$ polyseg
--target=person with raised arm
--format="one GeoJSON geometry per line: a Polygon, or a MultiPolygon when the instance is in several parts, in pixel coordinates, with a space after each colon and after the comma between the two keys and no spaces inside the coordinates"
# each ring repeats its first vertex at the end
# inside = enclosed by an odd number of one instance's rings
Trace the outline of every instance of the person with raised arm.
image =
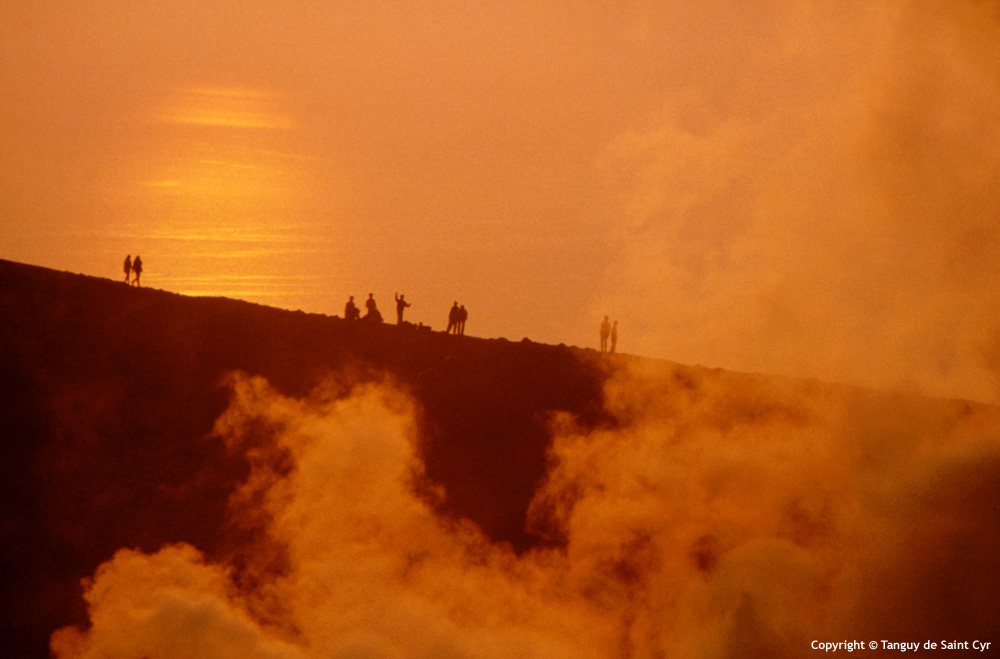
{"type": "Polygon", "coordinates": [[[405,295],[401,295],[397,293],[395,295],[397,318],[397,324],[400,325],[403,323],[403,318],[404,310],[411,305],[405,301],[405,295]]]}

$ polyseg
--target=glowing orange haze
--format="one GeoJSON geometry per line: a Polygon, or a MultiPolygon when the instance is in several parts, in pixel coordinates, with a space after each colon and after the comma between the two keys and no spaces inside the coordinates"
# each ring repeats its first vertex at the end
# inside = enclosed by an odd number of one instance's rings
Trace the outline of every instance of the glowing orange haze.
{"type": "Polygon", "coordinates": [[[386,308],[397,290],[411,300],[410,319],[440,328],[453,299],[469,306],[471,334],[594,346],[601,315],[618,318],[624,351],[734,369],[789,373],[997,401],[1000,379],[1000,76],[998,3],[965,1],[816,2],[450,3],[300,3],[173,0],[136,9],[134,3],[5,3],[0,10],[0,257],[115,278],[125,254],[143,254],[146,285],[195,294],[221,294],[324,313],[341,313],[346,296],[373,293],[386,308]]]}
{"type": "Polygon", "coordinates": [[[616,372],[607,389],[608,408],[622,425],[585,434],[566,421],[555,428],[552,467],[530,510],[539,526],[564,538],[565,549],[536,548],[517,557],[506,545],[492,544],[469,522],[443,519],[414,491],[423,477],[414,402],[390,387],[367,384],[338,399],[322,387],[304,401],[282,397],[260,378],[235,377],[233,403],[215,427],[231,447],[247,449],[255,468],[231,502],[233,516],[258,532],[241,566],[212,562],[189,544],[169,545],[152,554],[124,548],[100,567],[86,588],[90,627],[64,627],[52,634],[53,655],[62,659],[145,656],[163,658],[463,657],[496,658],[798,657],[816,640],[995,638],[996,553],[1000,540],[994,512],[1000,452],[997,409],[779,380],[648,368],[616,372]]]}

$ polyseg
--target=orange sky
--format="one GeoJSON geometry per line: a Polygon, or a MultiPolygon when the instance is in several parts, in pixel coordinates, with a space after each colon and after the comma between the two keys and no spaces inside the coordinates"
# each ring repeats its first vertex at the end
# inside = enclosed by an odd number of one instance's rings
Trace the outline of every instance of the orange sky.
{"type": "Polygon", "coordinates": [[[409,2],[202,2],[170,0],[141,7],[125,2],[4,3],[0,15],[0,257],[115,278],[126,253],[143,255],[146,285],[180,292],[229,295],[303,310],[341,314],[346,296],[374,293],[386,313],[397,290],[413,302],[408,318],[442,329],[453,299],[470,307],[469,334],[595,346],[601,315],[619,319],[623,351],[732,369],[785,373],[998,401],[1000,378],[1000,4],[994,1],[513,3],[409,2]]]}

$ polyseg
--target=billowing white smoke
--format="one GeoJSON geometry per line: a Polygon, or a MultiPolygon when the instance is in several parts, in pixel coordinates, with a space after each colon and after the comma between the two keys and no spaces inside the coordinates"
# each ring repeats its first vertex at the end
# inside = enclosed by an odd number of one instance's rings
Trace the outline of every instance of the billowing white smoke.
{"type": "Polygon", "coordinates": [[[803,656],[813,641],[973,634],[997,630],[986,603],[1000,581],[992,557],[1000,546],[995,497],[1000,479],[1000,421],[994,409],[883,394],[804,382],[650,365],[619,373],[607,387],[606,405],[623,424],[622,428],[579,435],[566,428],[555,440],[556,463],[532,508],[545,527],[559,529],[568,542],[566,567],[577,592],[622,617],[624,656],[803,656]]]}
{"type": "Polygon", "coordinates": [[[389,385],[359,385],[343,398],[331,386],[302,401],[283,397],[258,378],[236,377],[233,404],[218,424],[219,433],[251,457],[252,475],[233,499],[233,516],[261,533],[244,565],[213,564],[190,546],[169,546],[152,555],[123,549],[99,569],[86,591],[92,627],[59,629],[52,637],[56,657],[632,657],[802,656],[813,640],[934,638],[934,634],[986,636],[998,630],[989,606],[1000,580],[992,563],[1000,544],[995,505],[1000,473],[1000,422],[994,409],[900,398],[824,386],[664,367],[656,372],[619,372],[608,385],[607,404],[620,427],[587,433],[575,431],[571,418],[556,421],[550,475],[538,493],[530,514],[539,531],[562,537],[566,546],[514,555],[507,547],[491,544],[476,528],[436,516],[415,447],[418,433],[411,401],[389,385]]]}
{"type": "MultiPolygon", "coordinates": [[[[318,391],[309,401],[281,398],[259,379],[236,378],[234,402],[217,427],[232,443],[248,442],[255,468],[244,489],[235,497],[235,512],[247,512],[251,500],[262,507],[250,513],[267,516],[266,533],[287,551],[287,569],[280,574],[259,574],[252,592],[239,592],[226,565],[207,565],[192,547],[168,547],[150,557],[124,550],[100,569],[87,593],[93,627],[87,632],[64,628],[54,635],[52,645],[58,657],[326,657],[601,656],[590,649],[580,654],[579,640],[595,633],[571,597],[538,589],[545,581],[541,563],[517,560],[507,549],[491,546],[473,526],[443,522],[413,491],[423,469],[414,452],[415,432],[408,400],[388,387],[360,386],[345,400],[331,400],[318,391]]],[[[261,541],[262,563],[269,560],[270,542],[261,541]]]]}

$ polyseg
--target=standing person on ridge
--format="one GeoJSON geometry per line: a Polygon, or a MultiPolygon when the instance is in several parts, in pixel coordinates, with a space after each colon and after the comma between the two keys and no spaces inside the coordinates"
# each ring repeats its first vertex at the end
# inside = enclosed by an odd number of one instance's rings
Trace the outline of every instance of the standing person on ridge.
{"type": "Polygon", "coordinates": [[[600,352],[606,352],[608,347],[607,346],[608,338],[611,330],[611,326],[607,315],[605,316],[600,326],[600,352]]]}
{"type": "Polygon", "coordinates": [[[610,333],[610,353],[616,353],[617,334],[617,330],[618,322],[616,319],[613,323],[610,333]]]}
{"type": "Polygon", "coordinates": [[[126,284],[129,284],[130,277],[132,269],[132,265],[131,256],[127,255],[124,261],[123,268],[125,276],[124,280],[126,284]]]}
{"type": "Polygon", "coordinates": [[[457,325],[460,311],[456,300],[450,310],[448,318],[448,325],[445,333],[452,333],[454,328],[456,334],[457,332],[457,325]]]}
{"type": "Polygon", "coordinates": [[[461,305],[459,310],[457,314],[457,320],[456,333],[464,336],[465,330],[465,323],[469,314],[464,306],[465,305],[461,305]]]}
{"type": "Polygon", "coordinates": [[[403,323],[403,316],[405,308],[411,306],[409,303],[405,302],[405,295],[400,295],[397,293],[395,294],[397,317],[397,324],[400,325],[403,323]]]}
{"type": "Polygon", "coordinates": [[[142,272],[143,268],[141,257],[137,255],[132,264],[132,270],[134,274],[134,278],[133,283],[136,287],[140,287],[140,276],[142,272]]]}

